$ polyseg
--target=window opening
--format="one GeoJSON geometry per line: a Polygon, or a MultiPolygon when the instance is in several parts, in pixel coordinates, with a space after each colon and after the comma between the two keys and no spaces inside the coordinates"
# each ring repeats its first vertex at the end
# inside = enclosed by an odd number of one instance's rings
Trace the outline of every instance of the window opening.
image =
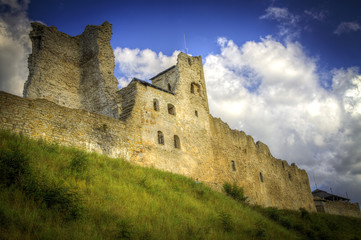
{"type": "Polygon", "coordinates": [[[232,167],[233,171],[236,171],[236,164],[234,160],[230,161],[232,162],[232,167]]]}
{"type": "Polygon", "coordinates": [[[174,147],[180,149],[180,140],[178,136],[176,135],[174,135],[174,147]]]}
{"type": "Polygon", "coordinates": [[[154,109],[155,111],[159,111],[159,101],[156,99],[154,99],[153,102],[154,109]]]}
{"type": "Polygon", "coordinates": [[[193,94],[197,93],[200,94],[200,85],[195,83],[191,83],[191,93],[193,94]]]}
{"type": "Polygon", "coordinates": [[[158,131],[158,143],[164,145],[164,136],[162,132],[160,131],[158,131]]]}
{"type": "Polygon", "coordinates": [[[172,91],[171,86],[168,82],[168,91],[172,91]]]}
{"type": "Polygon", "coordinates": [[[172,115],[175,115],[175,109],[174,105],[170,104],[168,104],[168,113],[172,115]]]}
{"type": "Polygon", "coordinates": [[[282,160],[282,164],[283,170],[285,168],[284,163],[282,160]]]}
{"type": "Polygon", "coordinates": [[[264,182],[262,173],[260,171],[260,178],[261,182],[264,182]]]}
{"type": "Polygon", "coordinates": [[[198,117],[198,113],[196,109],[195,112],[195,116],[198,117]]]}

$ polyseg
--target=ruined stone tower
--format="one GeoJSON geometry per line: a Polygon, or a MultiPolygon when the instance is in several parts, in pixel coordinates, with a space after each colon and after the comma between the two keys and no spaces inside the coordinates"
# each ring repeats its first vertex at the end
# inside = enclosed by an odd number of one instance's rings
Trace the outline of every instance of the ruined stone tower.
{"type": "Polygon", "coordinates": [[[43,98],[69,108],[82,109],[113,117],[117,117],[117,109],[115,101],[115,96],[117,89],[117,81],[113,73],[115,64],[113,51],[110,45],[110,41],[112,34],[112,25],[106,22],[99,26],[89,25],[81,35],[73,37],[60,32],[54,27],[47,27],[39,23],[32,23],[32,29],[30,36],[32,43],[32,53],[29,57],[29,76],[24,88],[24,97],[33,99],[38,98],[43,98]]]}

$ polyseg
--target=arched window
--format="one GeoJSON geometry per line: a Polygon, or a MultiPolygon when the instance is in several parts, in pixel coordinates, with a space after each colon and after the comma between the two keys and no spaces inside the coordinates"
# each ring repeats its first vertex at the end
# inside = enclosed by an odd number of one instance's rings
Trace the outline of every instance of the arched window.
{"type": "Polygon", "coordinates": [[[160,144],[164,145],[164,136],[162,132],[160,131],[158,131],[158,144],[160,144]]]}
{"type": "Polygon", "coordinates": [[[231,163],[232,163],[232,167],[233,171],[236,171],[236,164],[234,160],[232,160],[231,163]]]}
{"type": "Polygon", "coordinates": [[[260,171],[260,181],[263,182],[264,182],[262,173],[260,171]]]}
{"type": "Polygon", "coordinates": [[[177,114],[175,113],[175,109],[174,105],[170,104],[168,104],[168,113],[172,115],[173,115],[177,114]]]}
{"type": "Polygon", "coordinates": [[[168,83],[168,91],[172,91],[171,85],[168,83]]]}
{"type": "Polygon", "coordinates": [[[157,99],[153,99],[153,106],[155,111],[159,111],[159,101],[157,99]]]}
{"type": "Polygon", "coordinates": [[[180,140],[178,136],[176,135],[174,135],[174,147],[180,149],[180,140]]]}

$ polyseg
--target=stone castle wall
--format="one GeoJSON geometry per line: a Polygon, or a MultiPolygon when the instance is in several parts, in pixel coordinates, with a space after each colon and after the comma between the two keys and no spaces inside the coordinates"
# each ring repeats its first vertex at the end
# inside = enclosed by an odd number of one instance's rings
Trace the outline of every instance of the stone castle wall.
{"type": "Polygon", "coordinates": [[[315,210],[314,206],[308,179],[306,171],[300,169],[294,164],[290,165],[285,161],[274,158],[271,154],[267,146],[261,142],[255,143],[252,137],[247,135],[243,132],[230,129],[227,124],[217,118],[211,117],[212,145],[215,160],[216,178],[219,184],[223,182],[234,182],[243,187],[246,195],[248,196],[251,203],[269,207],[271,206],[280,208],[293,209],[297,206],[302,207],[308,210],[315,210]]]}
{"type": "Polygon", "coordinates": [[[317,210],[317,212],[321,212],[330,214],[348,216],[361,218],[361,216],[360,207],[358,203],[354,203],[338,201],[331,201],[317,198],[315,199],[315,203],[317,210]]]}
{"type": "Polygon", "coordinates": [[[37,139],[41,138],[51,142],[57,142],[69,146],[74,146],[89,151],[94,151],[114,157],[121,157],[129,161],[135,152],[139,151],[143,147],[134,135],[134,131],[127,126],[122,122],[113,118],[82,110],[66,108],[44,99],[31,100],[12,95],[4,92],[0,92],[0,128],[7,129],[16,132],[25,134],[37,139]]]}
{"type": "Polygon", "coordinates": [[[113,157],[120,157],[140,165],[148,166],[185,175],[203,182],[220,191],[224,182],[234,182],[243,187],[250,203],[290,209],[298,209],[302,207],[310,211],[315,210],[306,172],[273,157],[266,145],[260,142],[255,143],[251,137],[242,132],[231,130],[227,124],[209,114],[209,110],[201,57],[192,57],[182,53],[178,55],[177,64],[151,79],[153,84],[135,79],[126,87],[118,91],[113,76],[114,56],[110,46],[111,26],[108,22],[98,26],[88,26],[82,35],[73,37],[60,33],[53,27],[49,28],[38,24],[32,26],[33,52],[29,59],[30,74],[24,90],[25,99],[5,93],[0,93],[1,108],[0,127],[27,134],[31,136],[106,154],[113,157]],[[162,135],[163,142],[159,141],[159,131],[162,135]]]}

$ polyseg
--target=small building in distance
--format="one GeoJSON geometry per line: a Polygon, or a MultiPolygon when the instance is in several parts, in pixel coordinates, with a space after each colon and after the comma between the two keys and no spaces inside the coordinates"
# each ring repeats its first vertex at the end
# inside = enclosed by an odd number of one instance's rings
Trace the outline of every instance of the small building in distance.
{"type": "Polygon", "coordinates": [[[325,191],[319,189],[315,189],[312,193],[317,211],[317,212],[337,215],[341,215],[355,217],[359,217],[360,219],[361,215],[360,208],[358,203],[350,203],[350,199],[340,196],[333,194],[331,194],[325,191]]]}

